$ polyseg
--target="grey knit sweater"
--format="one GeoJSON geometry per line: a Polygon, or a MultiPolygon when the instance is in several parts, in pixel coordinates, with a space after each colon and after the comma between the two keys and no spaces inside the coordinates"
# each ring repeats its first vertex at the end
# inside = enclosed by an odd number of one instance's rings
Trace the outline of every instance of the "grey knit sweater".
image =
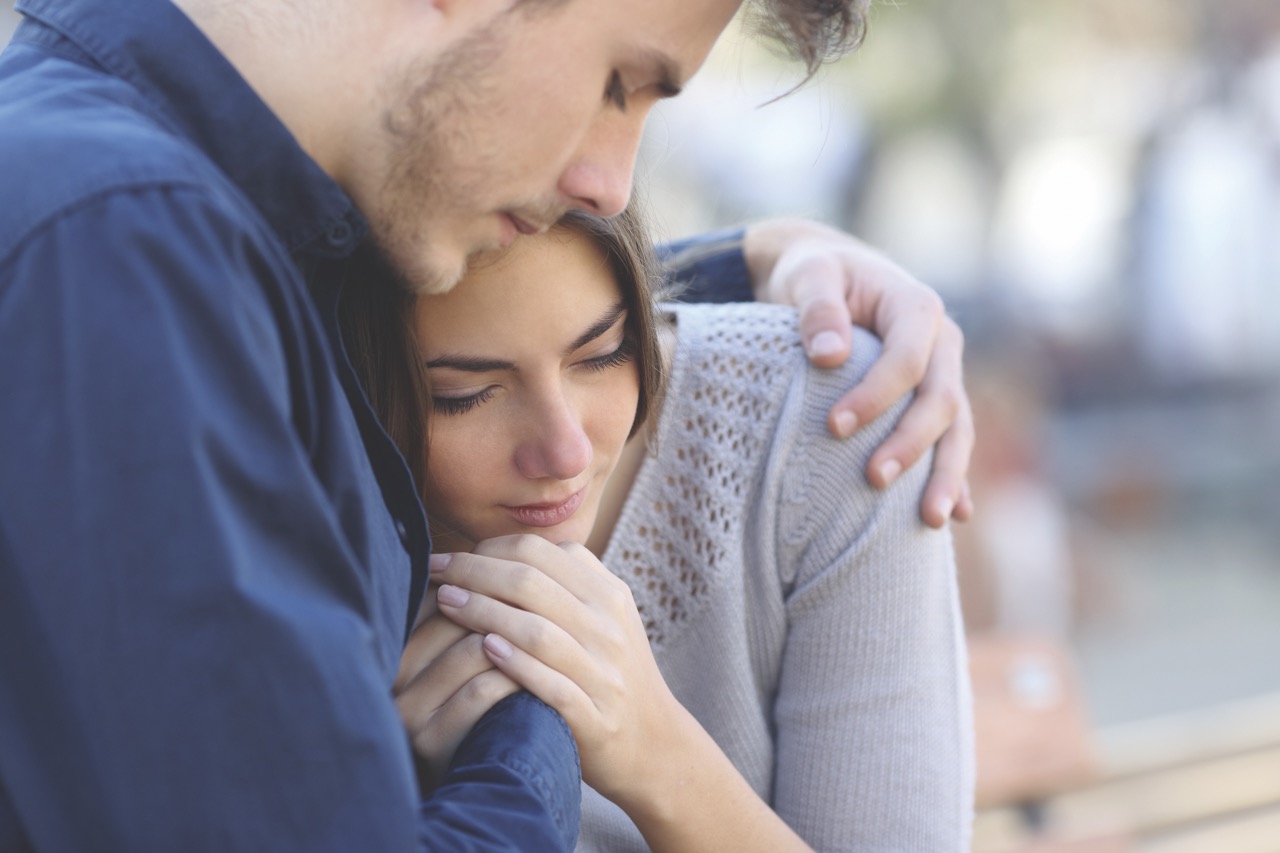
{"type": "MultiPolygon", "coordinates": [[[[970,697],[949,533],[930,530],[919,521],[918,504],[928,472],[928,460],[908,471],[884,494],[871,489],[863,475],[869,456],[900,416],[904,403],[845,442],[832,439],[825,427],[828,409],[879,356],[879,342],[855,332],[854,356],[846,366],[828,371],[809,368],[800,346],[794,310],[751,304],[727,306],[676,306],[678,342],[655,446],[642,465],[603,560],[631,585],[658,663],[676,698],[690,710],[762,797],[816,849],[909,852],[967,851],[973,792],[970,697]]],[[[642,838],[622,811],[585,786],[580,850],[645,850],[642,838]]]]}

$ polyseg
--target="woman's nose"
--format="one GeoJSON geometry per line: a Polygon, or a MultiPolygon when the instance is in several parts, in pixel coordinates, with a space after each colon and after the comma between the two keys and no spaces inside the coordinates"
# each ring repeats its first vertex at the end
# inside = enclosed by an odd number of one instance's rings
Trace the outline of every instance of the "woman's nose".
{"type": "Polygon", "coordinates": [[[516,449],[515,464],[522,475],[531,479],[553,478],[560,480],[570,480],[580,475],[591,462],[593,450],[580,418],[568,401],[559,400],[531,419],[528,435],[516,449]]]}

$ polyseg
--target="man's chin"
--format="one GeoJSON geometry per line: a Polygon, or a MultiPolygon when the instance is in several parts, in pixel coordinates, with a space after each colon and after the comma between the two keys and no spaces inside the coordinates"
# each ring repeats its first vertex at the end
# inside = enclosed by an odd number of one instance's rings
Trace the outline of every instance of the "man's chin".
{"type": "Polygon", "coordinates": [[[459,283],[465,274],[467,261],[463,259],[451,263],[440,257],[424,257],[420,251],[413,259],[395,259],[408,286],[416,294],[420,296],[438,295],[449,292],[459,283]]]}

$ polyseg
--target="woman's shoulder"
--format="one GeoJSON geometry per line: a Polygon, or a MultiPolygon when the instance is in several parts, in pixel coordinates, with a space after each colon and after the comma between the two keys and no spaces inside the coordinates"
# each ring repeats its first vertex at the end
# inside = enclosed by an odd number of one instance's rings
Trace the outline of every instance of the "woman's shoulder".
{"type": "Polygon", "coordinates": [[[756,303],[724,303],[720,304],[674,304],[666,307],[676,319],[678,331],[677,361],[694,366],[695,373],[701,382],[732,381],[763,391],[791,388],[799,380],[804,380],[806,395],[814,405],[832,404],[867,373],[880,355],[882,347],[879,338],[856,326],[852,331],[852,355],[845,363],[833,368],[813,368],[804,354],[797,310],[790,306],[756,303]]]}

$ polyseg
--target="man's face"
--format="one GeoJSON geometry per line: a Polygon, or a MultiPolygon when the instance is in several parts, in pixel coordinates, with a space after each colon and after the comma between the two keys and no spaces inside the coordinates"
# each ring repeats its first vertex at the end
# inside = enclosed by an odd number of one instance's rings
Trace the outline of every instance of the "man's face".
{"type": "Polygon", "coordinates": [[[375,237],[404,277],[421,292],[435,293],[450,289],[465,271],[467,259],[478,252],[507,245],[521,233],[546,229],[567,209],[578,208],[606,216],[617,214],[628,201],[634,162],[645,118],[655,101],[676,93],[700,65],[741,2],[736,0],[528,0],[496,14],[430,63],[413,63],[398,72],[389,85],[378,143],[381,154],[349,189],[370,220],[375,237]]]}

